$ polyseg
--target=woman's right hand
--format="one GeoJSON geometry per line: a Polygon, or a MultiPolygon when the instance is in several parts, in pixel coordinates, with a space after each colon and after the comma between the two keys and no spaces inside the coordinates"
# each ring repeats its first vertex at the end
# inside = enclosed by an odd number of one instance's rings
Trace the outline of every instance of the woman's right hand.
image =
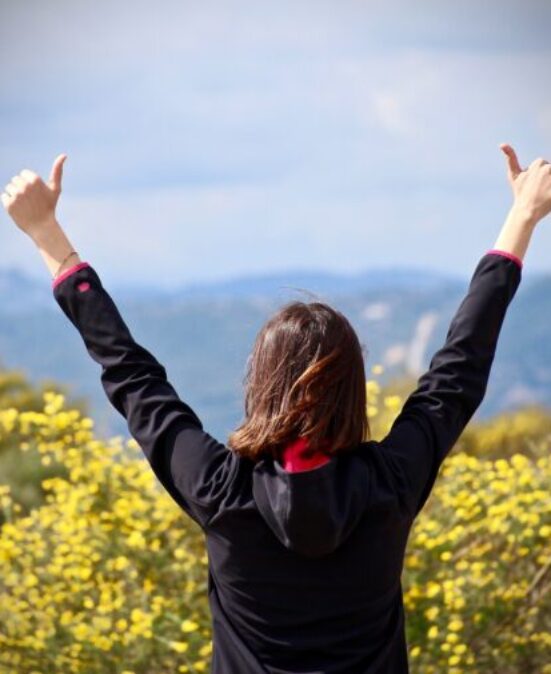
{"type": "Polygon", "coordinates": [[[512,189],[514,198],[514,207],[525,213],[536,223],[551,212],[551,164],[542,158],[535,159],[527,169],[521,169],[517,156],[513,148],[507,144],[501,144],[500,148],[507,157],[508,167],[508,179],[512,189]]]}

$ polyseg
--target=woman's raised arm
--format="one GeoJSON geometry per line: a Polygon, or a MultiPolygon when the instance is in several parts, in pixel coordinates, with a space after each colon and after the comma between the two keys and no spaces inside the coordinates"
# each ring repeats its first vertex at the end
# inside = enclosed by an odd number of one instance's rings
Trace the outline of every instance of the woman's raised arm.
{"type": "Polygon", "coordinates": [[[101,381],[109,401],[126,420],[131,434],[138,443],[158,478],[177,503],[203,527],[215,513],[235,466],[235,456],[228,448],[204,431],[200,420],[191,407],[180,398],[168,379],[164,366],[143,346],[136,342],[96,271],[89,263],[80,261],[79,255],[67,257],[73,248],[55,217],[55,208],[61,189],[61,172],[64,154],[55,160],[49,183],[45,183],[33,172],[25,169],[8,184],[2,197],[2,203],[19,228],[31,237],[38,247],[53,277],[52,286],[54,297],[63,311],[79,332],[89,354],[101,367],[101,381]]]}
{"type": "Polygon", "coordinates": [[[510,182],[513,188],[514,202],[493,248],[482,255],[474,272],[467,292],[451,322],[444,345],[434,354],[427,371],[420,378],[416,388],[409,396],[387,435],[378,445],[380,457],[386,464],[397,496],[413,517],[417,514],[430,494],[442,462],[452,448],[484,397],[501,328],[509,305],[520,282],[524,255],[537,222],[551,211],[551,167],[546,160],[536,159],[525,172],[521,170],[511,146],[501,146],[508,157],[510,182]]]}

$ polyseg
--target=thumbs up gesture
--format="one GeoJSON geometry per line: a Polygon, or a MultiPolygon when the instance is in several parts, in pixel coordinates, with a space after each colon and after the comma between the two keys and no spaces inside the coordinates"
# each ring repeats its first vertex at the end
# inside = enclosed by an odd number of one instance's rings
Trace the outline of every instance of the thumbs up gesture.
{"type": "Polygon", "coordinates": [[[551,212],[551,164],[541,157],[534,160],[527,169],[522,169],[514,149],[509,144],[501,144],[500,148],[506,156],[508,180],[513,192],[514,206],[519,209],[528,216],[530,220],[536,223],[551,212]]]}
{"type": "Polygon", "coordinates": [[[0,196],[3,206],[19,228],[33,239],[49,223],[55,220],[55,210],[61,191],[63,164],[68,155],[60,154],[54,161],[48,182],[44,182],[36,173],[28,169],[24,169],[17,175],[13,176],[10,182],[5,186],[4,191],[0,196]]]}

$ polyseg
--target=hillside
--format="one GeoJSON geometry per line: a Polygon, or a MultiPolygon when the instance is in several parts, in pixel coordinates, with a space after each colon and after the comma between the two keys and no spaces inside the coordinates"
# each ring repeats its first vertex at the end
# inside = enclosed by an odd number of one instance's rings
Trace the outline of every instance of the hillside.
{"type": "MultiPolygon", "coordinates": [[[[327,301],[347,315],[367,349],[367,367],[382,362],[386,369],[382,381],[394,376],[418,377],[427,366],[434,351],[443,343],[450,321],[466,289],[468,280],[410,269],[382,269],[356,275],[343,275],[296,271],[278,275],[241,277],[230,281],[182,287],[169,292],[159,288],[114,286],[108,288],[136,339],[149,349],[166,367],[171,381],[182,397],[196,410],[208,431],[222,440],[240,422],[242,411],[242,384],[246,360],[257,332],[269,315],[288,299],[327,301]]],[[[50,287],[15,270],[0,270],[0,366],[23,369],[33,381],[52,377],[71,385],[75,395],[88,395],[99,433],[127,433],[124,421],[107,402],[99,381],[99,366],[90,359],[79,336],[54,302],[50,287]]],[[[486,397],[477,414],[480,418],[536,400],[551,407],[551,277],[525,275],[504,324],[486,397]]]]}

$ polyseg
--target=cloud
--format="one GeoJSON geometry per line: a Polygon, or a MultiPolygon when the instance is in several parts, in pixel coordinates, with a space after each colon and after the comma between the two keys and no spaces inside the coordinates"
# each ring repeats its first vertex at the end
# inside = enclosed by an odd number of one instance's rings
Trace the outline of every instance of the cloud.
{"type": "MultiPolygon", "coordinates": [[[[117,261],[113,273],[187,280],[296,265],[352,269],[383,261],[406,264],[412,257],[426,267],[449,266],[436,251],[445,249],[457,226],[463,234],[454,254],[454,271],[469,270],[475,249],[489,239],[481,223],[490,223],[496,233],[510,197],[499,142],[512,142],[526,160],[546,152],[551,137],[551,93],[545,85],[551,59],[548,41],[540,38],[551,26],[549,5],[533,1],[521,9],[516,3],[426,3],[414,10],[409,3],[309,2],[164,3],[162,13],[147,3],[42,3],[33,0],[1,8],[0,53],[11,76],[4,81],[0,112],[1,172],[6,181],[25,166],[46,175],[56,154],[67,151],[61,213],[90,255],[106,264],[126,249],[129,255],[117,261]]],[[[7,242],[3,257],[10,264],[21,258],[20,244],[7,242]]],[[[541,266],[547,264],[542,253],[534,253],[541,266]]]]}

